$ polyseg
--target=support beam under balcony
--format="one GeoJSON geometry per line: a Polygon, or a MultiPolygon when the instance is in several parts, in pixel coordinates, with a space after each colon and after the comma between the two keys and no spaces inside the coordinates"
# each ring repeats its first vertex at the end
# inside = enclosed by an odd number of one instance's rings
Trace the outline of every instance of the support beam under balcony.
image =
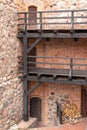
{"type": "Polygon", "coordinates": [[[29,95],[43,83],[41,82],[36,83],[28,92],[28,96],[29,95]]]}
{"type": "Polygon", "coordinates": [[[39,42],[40,42],[42,38],[38,38],[29,48],[27,51],[28,54],[39,42]]]}
{"type": "Polygon", "coordinates": [[[36,76],[29,76],[27,77],[28,81],[32,81],[41,82],[54,83],[67,84],[80,85],[87,85],[87,83],[86,79],[74,79],[70,80],[67,78],[56,78],[56,79],[48,77],[43,77],[38,79],[36,76]]]}
{"type": "MultiPolygon", "coordinates": [[[[72,33],[68,32],[58,32],[56,35],[53,31],[52,33],[50,29],[48,33],[48,30],[47,32],[45,31],[44,30],[42,34],[39,34],[37,30],[37,33],[36,31],[32,32],[27,32],[27,37],[30,38],[74,38],[72,39],[79,38],[87,38],[87,29],[85,33],[83,29],[83,32],[76,32],[72,33]]],[[[22,38],[23,37],[23,33],[19,32],[18,34],[18,38],[22,38]]],[[[29,50],[28,49],[28,51],[29,51],[29,50]]]]}
{"type": "Polygon", "coordinates": [[[24,71],[23,69],[24,75],[23,82],[24,86],[23,84],[24,90],[24,99],[23,103],[24,107],[23,118],[24,121],[28,121],[28,116],[29,118],[28,113],[28,87],[27,74],[27,41],[26,32],[23,36],[23,40],[24,48],[23,46],[24,52],[23,57],[24,71]]]}

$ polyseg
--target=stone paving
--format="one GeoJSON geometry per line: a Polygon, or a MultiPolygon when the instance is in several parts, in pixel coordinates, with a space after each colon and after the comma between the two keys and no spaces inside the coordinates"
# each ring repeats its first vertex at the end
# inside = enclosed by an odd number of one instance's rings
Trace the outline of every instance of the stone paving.
{"type": "Polygon", "coordinates": [[[80,123],[72,124],[66,124],[58,126],[47,127],[43,127],[39,126],[36,128],[29,128],[27,127],[31,124],[30,123],[29,121],[25,123],[26,122],[20,121],[22,122],[18,124],[20,125],[16,125],[16,124],[12,126],[9,130],[87,130],[87,118],[83,118],[82,121],[78,122],[80,123]],[[20,127],[20,128],[19,129],[19,127],[20,127]]]}
{"type": "Polygon", "coordinates": [[[50,128],[46,127],[42,128],[38,128],[28,129],[29,130],[87,130],[87,118],[85,118],[80,122],[78,123],[73,125],[69,124],[66,124],[62,126],[58,127],[48,127],[50,128]]]}

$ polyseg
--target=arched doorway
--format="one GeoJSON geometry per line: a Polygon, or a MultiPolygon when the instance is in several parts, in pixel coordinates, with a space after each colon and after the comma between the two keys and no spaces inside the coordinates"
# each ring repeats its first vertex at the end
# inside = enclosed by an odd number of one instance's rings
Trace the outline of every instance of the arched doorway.
{"type": "Polygon", "coordinates": [[[29,26],[31,30],[35,29],[36,28],[37,20],[37,7],[33,6],[29,6],[28,8],[29,16],[29,25],[31,26],[29,26]],[[33,13],[32,14],[32,12],[33,12],[33,13]]]}
{"type": "Polygon", "coordinates": [[[37,121],[41,121],[41,115],[42,111],[41,113],[42,102],[40,98],[36,97],[32,98],[30,100],[30,115],[31,117],[35,117],[39,120],[37,121]]]}
{"type": "MultiPolygon", "coordinates": [[[[29,22],[28,20],[29,24],[29,30],[35,30],[36,29],[37,17],[37,7],[33,6],[29,6],[28,8],[29,16],[29,22]],[[35,13],[30,13],[33,12],[35,13]]],[[[29,57],[28,59],[28,63],[29,62],[32,62],[32,64],[30,63],[29,66],[30,67],[35,67],[36,63],[35,65],[36,59],[34,58],[29,57]]],[[[36,56],[36,47],[35,46],[32,50],[31,52],[30,50],[29,56],[36,56]]],[[[31,46],[30,44],[29,46],[31,46]]]]}

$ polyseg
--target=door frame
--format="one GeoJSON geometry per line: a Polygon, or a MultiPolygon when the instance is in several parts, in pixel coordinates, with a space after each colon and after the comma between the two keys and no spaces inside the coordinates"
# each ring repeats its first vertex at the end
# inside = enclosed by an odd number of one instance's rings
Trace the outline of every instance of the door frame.
{"type": "Polygon", "coordinates": [[[82,117],[87,117],[87,88],[84,86],[82,86],[81,89],[81,113],[82,117]]]}
{"type": "MultiPolygon", "coordinates": [[[[31,103],[32,101],[36,102],[33,100],[36,100],[40,102],[39,106],[40,108],[40,114],[39,119],[37,116],[36,119],[37,117],[39,122],[40,121],[42,120],[42,99],[38,97],[32,97],[31,99],[30,97],[30,117],[32,114],[31,113],[32,112],[31,109],[31,103]]],[[[38,107],[38,106],[37,105],[37,107],[38,107]]],[[[34,107],[33,106],[33,108],[34,108],[34,107]]],[[[36,116],[34,116],[34,117],[35,117],[36,116]]],[[[33,117],[33,116],[32,116],[32,117],[33,117]]]]}

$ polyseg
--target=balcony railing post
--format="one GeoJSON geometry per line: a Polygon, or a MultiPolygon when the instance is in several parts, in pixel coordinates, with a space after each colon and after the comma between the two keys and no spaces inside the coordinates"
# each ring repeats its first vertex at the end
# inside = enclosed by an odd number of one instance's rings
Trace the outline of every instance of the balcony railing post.
{"type": "Polygon", "coordinates": [[[73,58],[70,58],[70,69],[69,76],[69,80],[73,79],[72,78],[73,70],[73,58]]]}
{"type": "Polygon", "coordinates": [[[42,32],[42,12],[40,12],[40,32],[42,32]]]}
{"type": "Polygon", "coordinates": [[[69,32],[74,33],[74,11],[71,11],[71,31],[69,32]]]}
{"type": "Polygon", "coordinates": [[[24,13],[24,32],[28,31],[27,30],[27,13],[24,13]]]}

